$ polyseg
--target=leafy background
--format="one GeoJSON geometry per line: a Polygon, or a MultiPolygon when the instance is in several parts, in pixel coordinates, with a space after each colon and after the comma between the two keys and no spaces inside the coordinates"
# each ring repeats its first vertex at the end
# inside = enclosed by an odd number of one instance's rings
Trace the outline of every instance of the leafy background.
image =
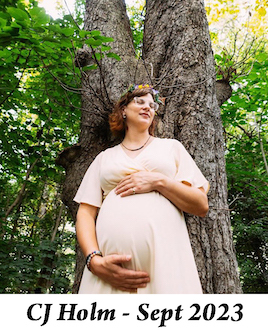
{"type": "MultiPolygon", "coordinates": [[[[81,103],[81,75],[96,69],[98,61],[105,55],[120,60],[117,55],[110,52],[111,37],[101,35],[99,31],[83,31],[84,0],[76,0],[72,15],[61,7],[61,18],[52,18],[39,6],[38,1],[8,0],[0,6],[0,103],[1,107],[0,122],[1,159],[0,170],[1,197],[0,206],[1,219],[0,226],[0,293],[71,293],[75,264],[75,238],[72,220],[65,205],[60,200],[64,171],[55,161],[59,152],[78,141],[81,103]],[[95,63],[81,68],[74,65],[74,53],[85,43],[95,52],[95,63]]],[[[233,90],[232,97],[221,106],[225,141],[229,201],[233,232],[244,293],[268,293],[268,205],[267,200],[268,192],[267,139],[268,135],[267,112],[268,76],[267,28],[266,26],[268,1],[226,1],[206,1],[206,6],[218,78],[231,83],[233,90]]],[[[137,57],[141,54],[145,10],[143,1],[138,1],[128,9],[137,57]]]]}

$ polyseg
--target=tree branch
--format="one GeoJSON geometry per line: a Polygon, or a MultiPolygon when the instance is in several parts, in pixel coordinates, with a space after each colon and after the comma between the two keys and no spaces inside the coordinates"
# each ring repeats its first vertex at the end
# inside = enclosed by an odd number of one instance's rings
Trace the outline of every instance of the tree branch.
{"type": "Polygon", "coordinates": [[[8,209],[5,215],[4,220],[5,222],[9,215],[13,210],[21,201],[23,199],[26,186],[27,183],[30,175],[33,170],[33,169],[37,163],[40,159],[41,158],[37,158],[32,164],[27,171],[25,179],[23,184],[15,200],[12,204],[8,209]]]}

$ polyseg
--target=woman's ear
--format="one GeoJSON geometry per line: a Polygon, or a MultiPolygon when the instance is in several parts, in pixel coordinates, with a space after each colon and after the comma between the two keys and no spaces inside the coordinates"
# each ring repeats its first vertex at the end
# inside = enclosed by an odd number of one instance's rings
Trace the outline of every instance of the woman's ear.
{"type": "Polygon", "coordinates": [[[122,110],[122,116],[125,120],[126,116],[125,109],[127,107],[123,107],[122,110]]]}

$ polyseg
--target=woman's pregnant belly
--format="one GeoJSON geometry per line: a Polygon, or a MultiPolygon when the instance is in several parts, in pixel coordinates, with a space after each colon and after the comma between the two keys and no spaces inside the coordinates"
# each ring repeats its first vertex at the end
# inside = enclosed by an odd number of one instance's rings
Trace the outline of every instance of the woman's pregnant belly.
{"type": "Polygon", "coordinates": [[[115,254],[128,254],[132,256],[132,260],[123,266],[130,269],[141,270],[151,273],[154,262],[155,243],[159,238],[161,241],[170,239],[165,232],[167,227],[173,226],[176,231],[176,224],[180,215],[179,211],[165,198],[157,192],[152,192],[144,194],[138,194],[125,197],[118,196],[112,190],[106,198],[103,203],[98,216],[96,226],[96,230],[99,247],[104,255],[115,254]]]}

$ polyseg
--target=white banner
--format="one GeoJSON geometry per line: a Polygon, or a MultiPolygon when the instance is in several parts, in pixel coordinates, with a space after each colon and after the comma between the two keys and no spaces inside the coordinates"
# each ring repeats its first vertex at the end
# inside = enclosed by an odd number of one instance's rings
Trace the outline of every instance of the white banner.
{"type": "Polygon", "coordinates": [[[259,326],[263,328],[267,327],[268,294],[238,295],[130,295],[126,294],[118,295],[23,295],[1,294],[0,299],[1,303],[1,323],[12,330],[23,328],[28,329],[63,330],[84,329],[121,329],[124,325],[128,330],[137,329],[142,330],[165,329],[169,330],[176,329],[214,329],[242,329],[259,326]]]}

